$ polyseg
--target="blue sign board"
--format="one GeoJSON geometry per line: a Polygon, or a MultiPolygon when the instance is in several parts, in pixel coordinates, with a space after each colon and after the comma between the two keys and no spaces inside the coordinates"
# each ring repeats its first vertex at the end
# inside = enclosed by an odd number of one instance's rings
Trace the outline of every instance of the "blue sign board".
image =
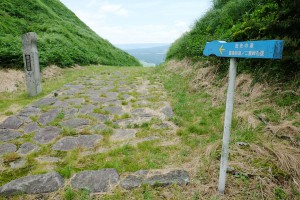
{"type": "Polygon", "coordinates": [[[203,53],[206,56],[214,55],[218,57],[241,58],[252,58],[275,59],[280,59],[282,58],[283,46],[284,41],[282,40],[262,40],[260,41],[251,41],[237,42],[233,42],[217,41],[207,42],[204,50],[203,53]]]}

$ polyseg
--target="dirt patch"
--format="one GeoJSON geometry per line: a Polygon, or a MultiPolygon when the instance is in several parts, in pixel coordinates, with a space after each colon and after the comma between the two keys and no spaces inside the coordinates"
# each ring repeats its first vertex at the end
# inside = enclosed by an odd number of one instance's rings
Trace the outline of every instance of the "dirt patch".
{"type": "Polygon", "coordinates": [[[41,75],[42,73],[42,78],[45,79],[54,79],[58,76],[62,74],[63,71],[64,70],[54,65],[50,65],[52,66],[46,67],[47,68],[43,69],[41,75]]]}
{"type": "Polygon", "coordinates": [[[1,75],[0,83],[1,87],[0,88],[0,93],[3,92],[12,92],[17,90],[21,88],[24,88],[25,84],[25,75],[23,71],[19,70],[16,70],[11,69],[7,70],[0,70],[0,77],[1,75]]]}

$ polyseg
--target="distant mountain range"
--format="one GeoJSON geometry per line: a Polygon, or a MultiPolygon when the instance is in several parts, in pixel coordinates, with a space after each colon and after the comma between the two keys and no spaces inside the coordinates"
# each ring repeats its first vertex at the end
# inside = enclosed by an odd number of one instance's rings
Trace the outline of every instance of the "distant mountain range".
{"type": "Polygon", "coordinates": [[[138,59],[145,66],[152,66],[161,64],[165,60],[166,54],[170,46],[170,44],[156,43],[147,43],[143,44],[126,44],[114,45],[121,49],[127,52],[131,55],[138,59]]]}

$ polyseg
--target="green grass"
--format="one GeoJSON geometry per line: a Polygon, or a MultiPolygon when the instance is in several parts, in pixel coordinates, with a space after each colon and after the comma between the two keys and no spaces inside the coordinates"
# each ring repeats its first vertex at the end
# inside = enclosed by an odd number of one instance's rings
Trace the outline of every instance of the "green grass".
{"type": "Polygon", "coordinates": [[[38,46],[40,65],[44,67],[54,64],[64,67],[76,64],[84,65],[93,64],[98,64],[122,66],[140,66],[139,62],[127,53],[115,47],[110,43],[99,36],[85,24],[71,11],[62,3],[58,0],[54,0],[50,1],[44,0],[26,2],[22,0],[2,0],[0,4],[0,17],[1,21],[0,26],[1,37],[0,58],[0,66],[5,67],[9,66],[14,67],[23,68],[23,63],[21,47],[21,35],[28,32],[36,32],[38,36],[38,46]]]}

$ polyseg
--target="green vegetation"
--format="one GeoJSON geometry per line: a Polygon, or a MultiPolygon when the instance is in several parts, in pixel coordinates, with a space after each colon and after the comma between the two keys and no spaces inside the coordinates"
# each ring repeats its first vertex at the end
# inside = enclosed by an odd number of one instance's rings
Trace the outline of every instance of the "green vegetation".
{"type": "MultiPolygon", "coordinates": [[[[260,40],[269,39],[279,39],[284,40],[284,54],[283,59],[279,61],[251,59],[241,59],[239,62],[239,71],[247,71],[255,74],[257,79],[268,79],[274,81],[283,81],[296,80],[295,84],[299,84],[299,79],[295,76],[298,76],[300,71],[300,42],[299,38],[300,32],[300,19],[299,10],[300,6],[298,0],[287,0],[283,1],[275,0],[214,0],[212,9],[207,12],[203,17],[196,22],[192,30],[185,34],[174,43],[169,50],[167,56],[167,60],[174,59],[180,60],[186,58],[194,61],[198,61],[203,58],[203,50],[206,43],[213,40],[234,41],[260,40]],[[261,75],[263,74],[270,74],[266,77],[261,75]]],[[[225,70],[227,65],[228,59],[216,58],[209,58],[219,64],[221,72],[225,70]]]]}
{"type": "Polygon", "coordinates": [[[140,65],[138,61],[128,54],[115,47],[107,41],[101,38],[86,25],[72,12],[58,0],[47,1],[47,0],[30,1],[16,0],[1,0],[0,5],[0,67],[15,67],[22,68],[23,64],[22,51],[22,45],[21,38],[22,34],[29,32],[36,32],[38,36],[38,48],[40,56],[40,63],[43,68],[52,64],[64,67],[76,64],[83,65],[93,64],[137,66],[140,65]]]}

